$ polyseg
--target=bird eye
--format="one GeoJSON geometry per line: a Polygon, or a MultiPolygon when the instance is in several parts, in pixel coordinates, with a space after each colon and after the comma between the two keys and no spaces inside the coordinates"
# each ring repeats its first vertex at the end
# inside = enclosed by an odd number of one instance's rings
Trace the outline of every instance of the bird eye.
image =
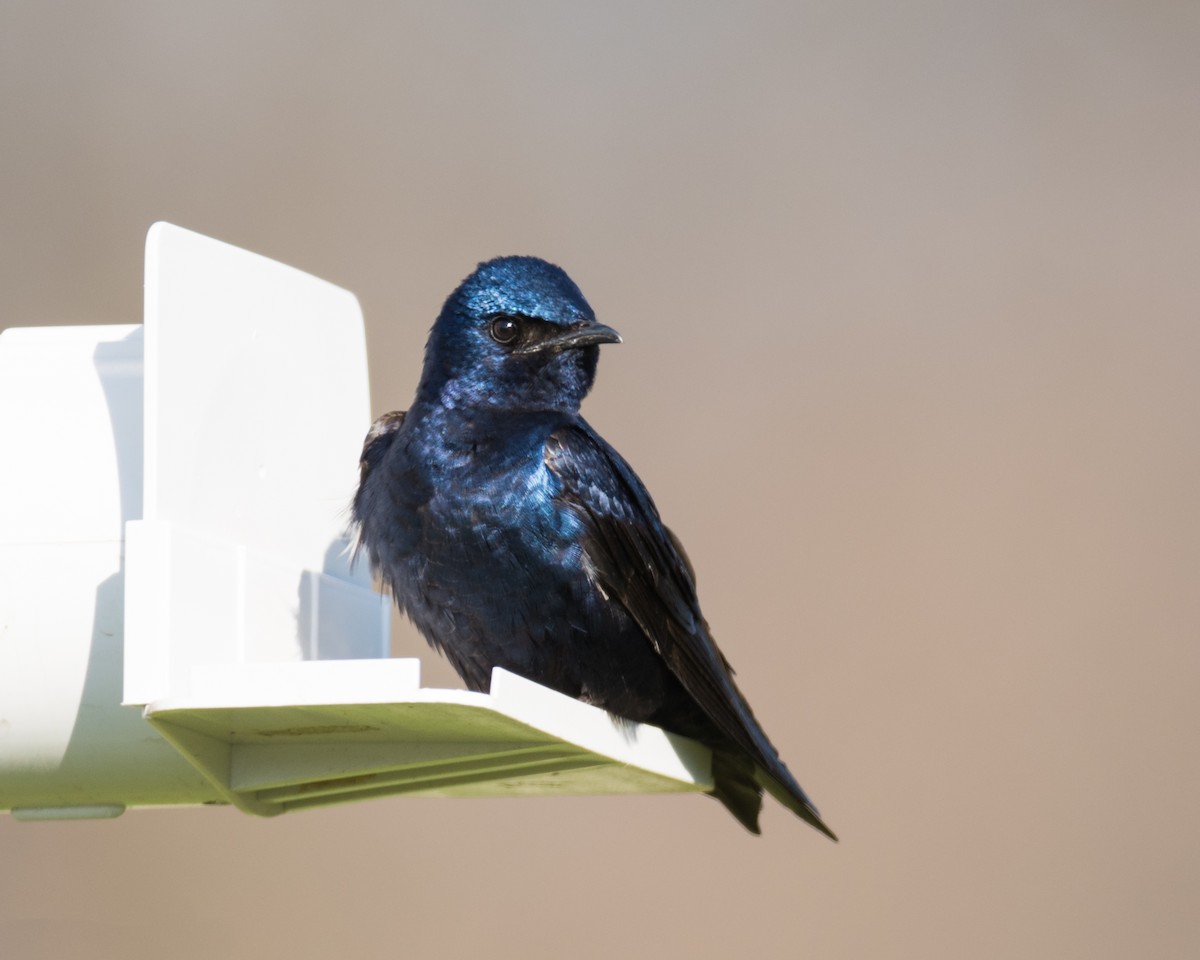
{"type": "Polygon", "coordinates": [[[516,341],[521,331],[519,319],[509,316],[500,316],[492,320],[489,328],[491,337],[499,344],[508,345],[516,341]]]}

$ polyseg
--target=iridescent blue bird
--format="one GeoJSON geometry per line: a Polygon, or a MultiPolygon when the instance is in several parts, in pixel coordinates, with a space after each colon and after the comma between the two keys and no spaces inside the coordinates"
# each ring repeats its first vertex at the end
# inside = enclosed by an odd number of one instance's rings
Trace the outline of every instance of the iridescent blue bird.
{"type": "Polygon", "coordinates": [[[757,834],[763,789],[820,831],[834,837],[771,744],[733,680],[733,671],[715,643],[699,607],[692,568],[679,541],[663,523],[648,492],[626,461],[583,420],[578,410],[595,377],[600,344],[621,342],[616,330],[596,321],[593,310],[564,270],[534,257],[503,257],[481,264],[448,298],[429,335],[422,375],[411,408],[379,417],[366,438],[353,513],[372,565],[429,643],[445,654],[471,690],[488,690],[492,667],[499,666],[625,718],[657,725],[702,742],[713,750],[714,794],[746,828],[757,834]]]}

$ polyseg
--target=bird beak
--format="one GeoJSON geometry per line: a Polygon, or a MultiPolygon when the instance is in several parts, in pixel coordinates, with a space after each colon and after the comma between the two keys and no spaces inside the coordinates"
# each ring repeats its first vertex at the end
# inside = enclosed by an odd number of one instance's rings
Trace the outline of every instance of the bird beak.
{"type": "Polygon", "coordinates": [[[616,330],[604,324],[586,321],[566,329],[561,333],[532,343],[525,347],[512,351],[518,354],[526,354],[545,351],[553,351],[609,343],[622,343],[622,338],[616,330]]]}

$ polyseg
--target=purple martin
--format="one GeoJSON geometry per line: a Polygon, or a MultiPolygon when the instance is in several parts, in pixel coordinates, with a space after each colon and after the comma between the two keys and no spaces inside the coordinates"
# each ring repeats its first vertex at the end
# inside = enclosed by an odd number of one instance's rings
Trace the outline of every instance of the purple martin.
{"type": "Polygon", "coordinates": [[[366,437],[353,516],[373,568],[430,644],[446,656],[471,690],[487,691],[492,669],[498,666],[630,720],[653,724],[706,744],[712,751],[713,795],[749,830],[758,834],[763,789],[822,833],[836,839],[779,756],[750,709],[699,608],[692,565],[633,469],[578,413],[595,377],[600,345],[621,342],[616,330],[599,322],[581,292],[561,268],[534,257],[502,257],[483,263],[449,296],[429,335],[421,378],[411,408],[379,417],[366,437]]]}

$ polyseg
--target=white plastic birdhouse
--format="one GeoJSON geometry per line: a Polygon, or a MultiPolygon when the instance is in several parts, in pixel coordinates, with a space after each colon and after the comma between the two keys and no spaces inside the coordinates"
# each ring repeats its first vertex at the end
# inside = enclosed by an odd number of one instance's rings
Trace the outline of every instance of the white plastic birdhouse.
{"type": "Polygon", "coordinates": [[[129,806],[227,802],[259,815],[387,794],[490,795],[710,790],[708,750],[652,727],[618,722],[605,713],[497,669],[490,694],[421,688],[416,659],[389,659],[389,602],[373,590],[365,562],[352,566],[346,528],[361,442],[370,421],[367,367],[361,312],[352,294],[291,268],[162,222],[151,229],[147,242],[145,325],[9,329],[0,336],[0,807],[26,819],[112,816],[129,806]]]}

